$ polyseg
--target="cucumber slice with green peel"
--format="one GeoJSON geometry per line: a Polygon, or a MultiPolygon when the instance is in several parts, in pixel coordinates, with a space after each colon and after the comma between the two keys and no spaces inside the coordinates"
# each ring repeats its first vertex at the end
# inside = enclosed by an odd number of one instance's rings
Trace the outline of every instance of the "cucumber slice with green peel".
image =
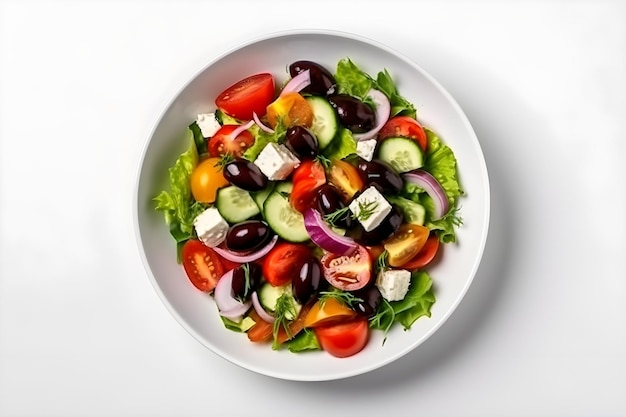
{"type": "Polygon", "coordinates": [[[304,225],[304,219],[303,215],[292,207],[289,201],[288,193],[291,193],[292,185],[288,182],[283,182],[277,184],[274,190],[265,201],[263,207],[263,216],[269,225],[277,235],[286,240],[292,242],[305,242],[309,240],[309,236],[304,225]]]}
{"type": "Polygon", "coordinates": [[[265,201],[274,189],[274,182],[269,182],[268,186],[262,190],[253,192],[251,192],[251,195],[257,205],[261,211],[263,210],[263,206],[265,201]]]}
{"type": "Polygon", "coordinates": [[[290,297],[295,311],[290,311],[288,310],[285,318],[289,320],[295,319],[299,313],[302,307],[302,305],[297,302],[293,296],[292,288],[291,284],[280,286],[272,286],[269,282],[265,282],[258,291],[259,300],[262,306],[267,310],[271,312],[275,312],[278,299],[285,294],[290,297]],[[295,312],[295,316],[291,315],[295,312]]]}
{"type": "Polygon", "coordinates": [[[424,206],[412,200],[398,196],[388,196],[387,199],[389,202],[398,206],[404,217],[404,221],[408,223],[424,225],[426,212],[424,206]]]}
{"type": "Polygon", "coordinates": [[[386,138],[379,144],[378,151],[378,158],[389,164],[399,173],[404,173],[422,167],[424,162],[424,156],[422,151],[417,142],[413,139],[401,137],[386,138]]]}
{"type": "Polygon", "coordinates": [[[313,121],[310,129],[315,135],[318,141],[318,145],[320,150],[329,145],[338,132],[339,124],[335,111],[331,104],[324,98],[319,96],[310,96],[306,98],[313,112],[313,121]]]}
{"type": "Polygon", "coordinates": [[[261,212],[255,200],[251,197],[249,192],[233,185],[231,185],[220,189],[217,194],[216,203],[216,207],[223,218],[228,222],[232,224],[241,222],[257,215],[261,212]]]}

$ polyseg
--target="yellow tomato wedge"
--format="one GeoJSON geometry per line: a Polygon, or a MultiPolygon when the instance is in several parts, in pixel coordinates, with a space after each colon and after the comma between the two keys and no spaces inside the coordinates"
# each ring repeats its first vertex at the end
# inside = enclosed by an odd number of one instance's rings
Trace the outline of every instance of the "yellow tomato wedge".
{"type": "Polygon", "coordinates": [[[318,300],[311,308],[304,320],[304,327],[314,327],[335,322],[337,321],[354,317],[357,313],[345,304],[335,298],[329,297],[322,300],[318,300]]]}
{"type": "Polygon", "coordinates": [[[406,223],[401,225],[397,232],[384,242],[384,247],[388,254],[388,264],[393,267],[401,267],[413,258],[423,247],[429,235],[429,228],[415,224],[410,224],[406,223]]]}
{"type": "Polygon", "coordinates": [[[310,105],[303,96],[296,92],[290,92],[279,97],[267,106],[267,114],[268,123],[272,128],[277,125],[280,119],[285,127],[300,126],[311,127],[313,119],[313,112],[310,105]]]}
{"type": "Polygon", "coordinates": [[[192,173],[190,184],[192,195],[196,201],[204,203],[211,203],[215,202],[218,189],[230,184],[224,176],[222,168],[220,164],[220,158],[212,157],[204,160],[198,164],[192,173]]]}

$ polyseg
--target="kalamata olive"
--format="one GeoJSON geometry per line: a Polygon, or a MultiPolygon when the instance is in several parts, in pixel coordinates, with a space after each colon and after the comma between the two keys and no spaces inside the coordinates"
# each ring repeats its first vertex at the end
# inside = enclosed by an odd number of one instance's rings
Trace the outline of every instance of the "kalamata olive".
{"type": "Polygon", "coordinates": [[[295,126],[288,129],[286,133],[286,147],[300,159],[313,158],[318,154],[318,141],[315,135],[307,129],[302,126],[295,126]]]}
{"type": "Polygon", "coordinates": [[[262,269],[260,265],[255,263],[245,263],[233,269],[233,275],[231,287],[233,296],[242,302],[249,299],[251,295],[258,287],[261,281],[262,275],[262,269]]]}
{"type": "Polygon", "coordinates": [[[258,191],[264,189],[268,183],[268,179],[259,168],[256,164],[244,159],[236,159],[224,165],[223,172],[224,176],[231,184],[248,191],[258,191]]]}
{"type": "Polygon", "coordinates": [[[328,97],[329,102],[335,109],[339,118],[340,123],[345,127],[355,133],[362,133],[370,130],[374,127],[376,120],[375,111],[368,105],[357,98],[344,94],[339,94],[328,97]]]}
{"type": "MultiPolygon", "coordinates": [[[[346,207],[341,195],[334,187],[328,184],[324,184],[317,190],[317,197],[318,207],[321,213],[325,215],[333,213],[346,207]]],[[[350,228],[355,224],[350,211],[346,210],[344,214],[336,219],[333,224],[338,227],[345,228],[350,228]]]]}
{"type": "Polygon", "coordinates": [[[252,251],[261,247],[270,240],[272,234],[268,224],[260,220],[247,220],[231,226],[227,232],[225,240],[227,248],[233,251],[241,252],[252,251]]]}
{"type": "Polygon", "coordinates": [[[350,236],[363,245],[368,246],[374,246],[380,244],[398,230],[404,219],[401,210],[396,205],[392,205],[392,210],[383,220],[379,225],[370,231],[365,231],[361,225],[359,224],[350,231],[350,236]]]}
{"type": "Polygon", "coordinates": [[[334,94],[336,91],[336,82],[332,74],[326,69],[317,63],[310,61],[303,60],[292,63],[289,67],[289,74],[293,77],[308,69],[310,73],[311,84],[301,91],[307,93],[314,95],[319,95],[326,96],[330,94],[334,94]]]}
{"type": "Polygon", "coordinates": [[[302,304],[306,303],[309,299],[320,287],[320,283],[323,281],[321,267],[317,258],[312,257],[304,263],[301,268],[298,276],[294,276],[292,279],[292,288],[294,297],[298,302],[302,304]]]}
{"type": "Polygon", "coordinates": [[[369,318],[373,317],[376,313],[381,301],[382,296],[379,290],[375,285],[371,285],[360,290],[354,291],[352,295],[363,300],[351,305],[360,314],[365,316],[369,318]]]}
{"type": "Polygon", "coordinates": [[[357,166],[363,180],[366,184],[375,186],[382,194],[394,194],[400,192],[403,186],[403,181],[399,174],[387,163],[381,160],[374,159],[368,162],[366,159],[359,158],[357,166]]]}

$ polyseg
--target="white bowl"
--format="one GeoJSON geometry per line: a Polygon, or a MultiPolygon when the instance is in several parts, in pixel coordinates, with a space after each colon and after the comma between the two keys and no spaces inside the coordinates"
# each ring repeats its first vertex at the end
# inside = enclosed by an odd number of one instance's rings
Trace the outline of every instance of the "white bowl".
{"type": "Polygon", "coordinates": [[[331,380],[357,375],[373,370],[400,358],[423,343],[448,319],[466,293],[479,266],[488,231],[490,202],[489,185],[485,162],[477,137],[460,107],[441,85],[415,63],[388,47],[355,35],[330,31],[290,31],[268,35],[245,44],[215,59],[193,77],[166,107],[148,139],[141,159],[137,182],[134,219],[140,253],[150,280],[162,301],[177,321],[197,340],[219,356],[249,370],[274,377],[292,380],[331,380]],[[245,335],[224,329],[211,296],[198,291],[190,284],[175,257],[175,246],[161,213],[154,211],[152,199],[159,191],[167,188],[167,170],[188,144],[178,140],[197,114],[214,110],[214,99],[224,88],[249,75],[259,72],[272,72],[279,83],[287,78],[286,68],[289,63],[303,59],[315,61],[334,71],[337,62],[347,56],[365,71],[374,75],[384,68],[388,69],[402,94],[416,106],[419,120],[437,133],[457,156],[461,185],[467,194],[460,201],[463,224],[457,231],[457,244],[446,245],[442,258],[429,272],[433,280],[437,300],[432,309],[432,316],[420,318],[408,332],[396,325],[382,346],[382,332],[373,331],[372,339],[363,351],[351,357],[338,359],[322,351],[296,354],[285,351],[273,351],[269,346],[250,343],[245,335]]]}

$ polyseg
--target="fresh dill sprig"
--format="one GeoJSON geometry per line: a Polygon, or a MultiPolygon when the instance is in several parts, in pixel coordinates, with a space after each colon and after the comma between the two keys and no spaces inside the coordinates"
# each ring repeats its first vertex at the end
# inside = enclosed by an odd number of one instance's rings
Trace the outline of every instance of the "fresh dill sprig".
{"type": "Polygon", "coordinates": [[[378,206],[378,201],[366,201],[364,202],[358,201],[358,213],[355,218],[360,221],[364,221],[370,218],[375,212],[378,206]]]}
{"type": "Polygon", "coordinates": [[[338,209],[324,216],[324,219],[329,223],[334,226],[337,226],[337,223],[345,218],[347,214],[350,215],[350,210],[348,206],[347,206],[340,209],[338,209]]]}
{"type": "Polygon", "coordinates": [[[319,294],[319,300],[321,307],[329,298],[333,298],[353,308],[357,304],[364,301],[362,298],[356,296],[350,292],[338,290],[332,291],[321,291],[319,294]]]}
{"type": "Polygon", "coordinates": [[[390,303],[385,299],[381,297],[381,303],[379,306],[375,315],[369,319],[370,321],[370,326],[382,329],[384,336],[382,344],[386,343],[387,335],[395,321],[395,317],[396,315],[394,310],[390,303]]]}
{"type": "Polygon", "coordinates": [[[277,350],[281,344],[278,341],[278,337],[281,327],[286,331],[288,338],[293,337],[289,328],[290,318],[296,317],[296,309],[293,302],[293,298],[288,294],[284,293],[276,301],[276,305],[274,313],[275,320],[274,321],[272,330],[273,336],[273,342],[272,349],[277,350]]]}
{"type": "Polygon", "coordinates": [[[385,270],[389,269],[388,260],[388,251],[384,250],[377,258],[375,262],[375,266],[374,270],[375,274],[377,274],[381,271],[385,271],[385,270]]]}

